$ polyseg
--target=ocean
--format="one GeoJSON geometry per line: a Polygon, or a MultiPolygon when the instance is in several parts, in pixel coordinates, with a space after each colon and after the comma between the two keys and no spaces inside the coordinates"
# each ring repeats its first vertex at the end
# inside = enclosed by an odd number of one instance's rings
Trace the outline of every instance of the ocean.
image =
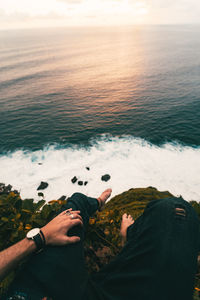
{"type": "Polygon", "coordinates": [[[46,200],[58,199],[62,195],[70,196],[73,192],[80,192],[96,197],[107,187],[111,187],[115,195],[131,188],[153,186],[162,191],[167,190],[176,196],[182,195],[186,200],[200,200],[200,49],[200,26],[191,25],[167,26],[148,26],[80,28],[67,28],[0,31],[0,182],[10,184],[21,193],[23,198],[39,199],[37,188],[41,181],[49,182],[49,187],[43,191],[46,200]],[[88,184],[81,186],[70,181],[74,176],[88,184]],[[108,182],[101,181],[101,175],[109,174],[111,178],[108,182]]]}

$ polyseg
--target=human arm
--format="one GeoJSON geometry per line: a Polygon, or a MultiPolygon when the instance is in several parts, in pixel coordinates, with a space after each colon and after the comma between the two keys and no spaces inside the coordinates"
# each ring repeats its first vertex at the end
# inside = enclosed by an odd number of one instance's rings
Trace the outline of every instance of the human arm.
{"type": "Polygon", "coordinates": [[[0,281],[3,280],[6,275],[12,270],[22,261],[28,256],[32,253],[36,251],[36,246],[34,241],[33,240],[29,240],[26,238],[12,246],[0,252],[0,281]]]}
{"type": "MultiPolygon", "coordinates": [[[[41,229],[45,237],[46,245],[64,245],[77,242],[81,239],[76,236],[70,237],[66,235],[69,229],[76,225],[82,225],[82,219],[80,215],[80,211],[72,211],[71,209],[71,213],[73,213],[73,218],[72,220],[71,215],[67,215],[65,211],[60,214],[43,227],[41,229]]],[[[0,281],[12,270],[21,262],[33,253],[37,251],[36,243],[32,240],[26,238],[12,246],[0,252],[0,281]]]]}

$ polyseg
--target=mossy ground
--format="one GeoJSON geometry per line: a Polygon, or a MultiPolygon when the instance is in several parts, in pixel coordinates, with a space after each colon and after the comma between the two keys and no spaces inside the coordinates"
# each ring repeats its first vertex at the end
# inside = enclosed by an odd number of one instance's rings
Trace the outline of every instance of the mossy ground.
{"type": "MultiPolygon", "coordinates": [[[[140,188],[132,189],[114,197],[107,203],[103,211],[97,213],[94,217],[90,218],[85,241],[85,255],[89,272],[98,271],[102,266],[110,261],[121,249],[121,241],[119,233],[122,214],[125,212],[132,215],[134,219],[137,219],[143,212],[148,202],[152,200],[166,198],[173,196],[168,192],[160,192],[156,189],[152,187],[140,188]]],[[[8,193],[2,193],[0,196],[0,251],[15,243],[25,237],[27,231],[35,227],[42,227],[54,217],[56,213],[67,200],[53,200],[48,203],[42,200],[37,203],[34,203],[33,199],[24,199],[23,201],[18,193],[10,192],[8,193]]],[[[13,271],[0,285],[0,295],[7,288],[14,277],[16,271],[13,271]]],[[[200,299],[199,295],[200,281],[198,274],[197,274],[195,286],[194,300],[200,299]]],[[[200,206],[196,201],[191,201],[192,205],[195,209],[200,218],[200,206]]]]}

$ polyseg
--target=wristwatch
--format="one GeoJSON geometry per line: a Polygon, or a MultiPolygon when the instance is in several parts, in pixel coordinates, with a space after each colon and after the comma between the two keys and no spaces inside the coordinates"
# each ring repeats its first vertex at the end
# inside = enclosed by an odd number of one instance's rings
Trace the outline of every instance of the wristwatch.
{"type": "Polygon", "coordinates": [[[31,239],[35,242],[37,249],[37,251],[42,250],[40,249],[44,248],[45,244],[45,238],[43,233],[41,229],[39,228],[35,228],[31,230],[26,234],[27,239],[31,239]]]}

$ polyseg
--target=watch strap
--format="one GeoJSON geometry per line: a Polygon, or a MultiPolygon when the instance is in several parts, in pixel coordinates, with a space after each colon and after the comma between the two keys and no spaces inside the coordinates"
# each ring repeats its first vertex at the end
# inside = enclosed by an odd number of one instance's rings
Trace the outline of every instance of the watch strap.
{"type": "Polygon", "coordinates": [[[43,232],[40,228],[40,233],[43,240],[44,246],[46,245],[46,240],[43,232]]]}
{"type": "Polygon", "coordinates": [[[38,251],[42,249],[43,248],[45,244],[39,232],[38,234],[36,234],[33,238],[34,241],[36,245],[38,251]]]}

